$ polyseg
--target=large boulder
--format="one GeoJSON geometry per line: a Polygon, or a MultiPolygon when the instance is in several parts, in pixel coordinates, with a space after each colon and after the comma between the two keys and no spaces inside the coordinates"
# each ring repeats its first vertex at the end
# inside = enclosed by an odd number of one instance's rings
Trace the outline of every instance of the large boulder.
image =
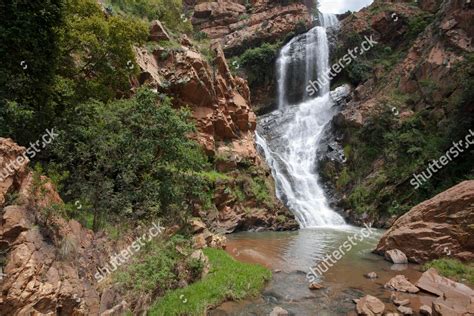
{"type": "Polygon", "coordinates": [[[449,256],[464,260],[474,260],[474,237],[472,239],[474,219],[474,180],[463,182],[418,205],[397,220],[394,224],[382,237],[375,251],[377,253],[382,254],[394,249],[398,249],[404,252],[410,261],[420,263],[439,258],[449,256]]]}

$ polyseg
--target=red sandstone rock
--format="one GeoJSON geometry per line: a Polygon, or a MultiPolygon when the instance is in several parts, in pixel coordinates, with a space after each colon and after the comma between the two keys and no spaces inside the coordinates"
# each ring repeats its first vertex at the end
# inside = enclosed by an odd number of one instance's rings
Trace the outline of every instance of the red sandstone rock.
{"type": "Polygon", "coordinates": [[[356,310],[358,314],[358,315],[375,316],[382,315],[385,309],[385,305],[377,298],[373,296],[369,295],[366,296],[357,301],[356,306],[356,310]]]}
{"type": "Polygon", "coordinates": [[[474,290],[463,284],[456,282],[444,277],[440,276],[434,268],[425,271],[416,284],[419,288],[423,290],[439,296],[437,300],[433,301],[432,310],[434,315],[448,316],[457,315],[468,315],[474,313],[474,290]]]}
{"type": "Polygon", "coordinates": [[[464,260],[474,260],[474,244],[472,225],[474,221],[474,181],[465,181],[434,197],[418,205],[397,220],[392,227],[382,237],[375,251],[381,254],[393,249],[400,249],[405,253],[410,261],[422,263],[426,261],[443,257],[449,255],[464,260]]]}
{"type": "Polygon", "coordinates": [[[310,13],[307,6],[302,3],[293,3],[283,4],[270,0],[264,0],[254,1],[251,11],[247,11],[245,6],[229,0],[220,0],[213,2],[206,2],[198,4],[194,7],[194,14],[192,20],[194,27],[199,30],[208,34],[211,39],[218,40],[223,46],[226,53],[232,55],[243,51],[250,46],[260,44],[264,42],[272,42],[283,39],[290,33],[300,31],[301,26],[308,28],[311,23],[310,13]]]}
{"type": "MultiPolygon", "coordinates": [[[[391,290],[402,292],[412,293],[416,293],[420,290],[410,282],[408,280],[404,275],[397,275],[387,282],[384,287],[391,290]]],[[[399,304],[397,305],[401,305],[403,304],[399,304]]]]}

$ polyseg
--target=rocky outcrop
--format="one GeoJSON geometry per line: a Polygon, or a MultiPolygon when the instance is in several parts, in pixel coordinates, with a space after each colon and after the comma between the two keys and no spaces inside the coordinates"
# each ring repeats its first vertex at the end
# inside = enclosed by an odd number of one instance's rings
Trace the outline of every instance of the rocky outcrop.
{"type": "Polygon", "coordinates": [[[432,268],[424,272],[416,284],[419,288],[427,292],[437,295],[439,298],[433,301],[431,308],[435,315],[447,316],[456,315],[469,315],[474,313],[474,290],[463,284],[456,282],[444,277],[440,276],[435,269],[432,268]]]}
{"type": "MultiPolygon", "coordinates": [[[[0,138],[0,170],[11,169],[0,181],[0,315],[122,315],[134,311],[143,311],[150,302],[126,293],[110,283],[109,274],[117,269],[117,254],[130,247],[143,231],[137,228],[129,232],[125,232],[120,240],[110,240],[104,232],[95,233],[83,227],[78,221],[63,219],[61,211],[64,207],[63,202],[49,179],[32,172],[27,168],[27,162],[13,168],[14,162],[24,154],[26,149],[17,145],[10,139],[0,138]],[[103,281],[96,276],[104,272],[103,281]]],[[[214,234],[209,234],[205,241],[209,246],[220,248],[225,247],[225,238],[214,234]]],[[[190,270],[184,270],[179,272],[183,284],[195,280],[190,270]]],[[[190,257],[203,261],[204,272],[208,269],[202,253],[196,252],[190,257]]],[[[177,231],[176,226],[165,230],[162,237],[168,237],[177,231]]]]}
{"type": "Polygon", "coordinates": [[[194,28],[207,34],[211,39],[219,41],[223,46],[225,52],[230,56],[241,53],[250,47],[259,45],[264,42],[272,43],[284,39],[291,33],[295,34],[306,30],[311,24],[310,12],[307,5],[302,1],[289,1],[257,0],[247,7],[238,1],[226,0],[219,0],[217,1],[202,2],[195,5],[192,20],[194,28]]]}
{"type": "MultiPolygon", "coordinates": [[[[326,159],[322,164],[322,178],[327,181],[331,192],[339,201],[336,206],[344,210],[347,221],[359,225],[367,221],[376,227],[389,228],[398,217],[426,198],[426,194],[421,194],[422,190],[414,191],[410,182],[411,174],[421,172],[416,167],[402,168],[411,165],[406,161],[420,159],[428,165],[430,159],[438,158],[403,152],[407,129],[421,136],[408,138],[428,138],[438,133],[449,139],[449,143],[458,139],[464,131],[453,132],[452,126],[459,126],[459,130],[472,124],[474,109],[471,103],[459,100],[471,99],[466,92],[466,85],[471,77],[474,30],[471,22],[474,18],[474,7],[470,1],[450,1],[434,0],[418,1],[417,5],[404,1],[392,1],[378,0],[359,12],[348,15],[341,22],[341,29],[338,35],[338,48],[333,55],[335,65],[348,50],[358,47],[364,40],[365,36],[371,36],[378,43],[362,56],[356,56],[333,83],[337,84],[350,78],[354,86],[351,99],[333,121],[334,128],[338,133],[338,147],[348,149],[346,160],[340,161],[326,159]]],[[[442,170],[448,179],[444,179],[441,172],[434,176],[424,190],[434,194],[453,185],[449,178],[466,178],[468,167],[454,175],[454,163],[442,170]]],[[[457,164],[465,166],[473,153],[466,153],[458,159],[457,164]]],[[[407,151],[412,149],[427,153],[421,147],[408,145],[407,151]]],[[[449,149],[438,145],[439,152],[449,149]]]]}
{"type": "Polygon", "coordinates": [[[397,220],[392,227],[382,237],[375,251],[381,254],[394,249],[399,249],[405,253],[410,261],[420,263],[430,260],[448,256],[469,261],[474,259],[474,241],[472,237],[474,220],[474,181],[466,181],[418,205],[397,220]]]}
{"type": "MultiPolygon", "coordinates": [[[[62,202],[51,183],[45,178],[36,179],[27,169],[25,164],[22,168],[13,173],[5,180],[1,182],[0,205],[3,209],[0,213],[0,252],[7,254],[3,280],[0,284],[1,289],[0,310],[4,315],[46,314],[77,315],[100,314],[100,295],[94,285],[93,273],[101,259],[105,259],[108,251],[95,245],[106,245],[90,231],[82,228],[78,222],[47,215],[49,209],[62,202]],[[14,201],[5,197],[10,194],[18,196],[14,201]]],[[[9,161],[23,154],[26,149],[18,146],[8,139],[0,138],[0,167],[5,168],[9,161]]]]}
{"type": "MultiPolygon", "coordinates": [[[[136,49],[137,61],[142,72],[136,80],[136,85],[147,85],[153,87],[159,93],[164,93],[170,96],[175,107],[189,107],[196,124],[197,131],[192,137],[201,144],[207,154],[214,160],[217,171],[229,176],[216,182],[211,209],[199,206],[194,215],[206,220],[209,231],[229,233],[238,230],[266,229],[275,230],[294,229],[299,227],[288,209],[276,200],[273,187],[264,183],[270,181],[270,173],[264,162],[257,153],[255,142],[256,116],[250,106],[250,92],[246,81],[231,73],[221,46],[218,42],[211,46],[212,58],[206,58],[199,51],[186,37],[180,37],[181,47],[171,49],[157,46],[151,53],[145,48],[136,49]],[[263,186],[271,203],[257,198],[255,189],[263,186]],[[241,198],[242,193],[245,198],[241,198]]],[[[200,236],[199,245],[210,243],[200,236]]]]}
{"type": "Polygon", "coordinates": [[[250,107],[250,96],[248,86],[244,80],[233,76],[230,72],[223,52],[220,45],[215,45],[212,49],[214,57],[210,63],[188,42],[187,46],[183,45],[177,49],[167,49],[158,47],[151,54],[145,48],[137,49],[137,61],[142,71],[138,79],[138,84],[151,86],[159,91],[173,97],[173,102],[176,107],[188,106],[192,112],[198,132],[195,136],[196,140],[202,145],[208,155],[214,155],[220,146],[227,142],[235,143],[234,149],[238,155],[255,161],[257,157],[253,140],[253,133],[256,127],[256,117],[250,107]]]}

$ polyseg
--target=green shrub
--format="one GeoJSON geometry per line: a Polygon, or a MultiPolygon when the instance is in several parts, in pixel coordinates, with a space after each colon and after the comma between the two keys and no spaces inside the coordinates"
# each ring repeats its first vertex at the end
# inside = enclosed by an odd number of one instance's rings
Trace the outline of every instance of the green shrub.
{"type": "Polygon", "coordinates": [[[274,70],[273,70],[276,59],[278,56],[278,52],[281,45],[280,42],[273,44],[265,43],[258,47],[246,50],[245,52],[236,59],[239,65],[243,66],[245,68],[248,80],[250,86],[260,85],[273,79],[274,70]]]}
{"type": "Polygon", "coordinates": [[[206,159],[198,145],[187,137],[190,132],[194,131],[194,126],[189,123],[189,111],[172,109],[170,101],[166,99],[157,105],[157,96],[152,91],[141,89],[136,96],[129,100],[117,101],[106,104],[96,101],[82,104],[80,108],[82,115],[59,131],[60,136],[52,146],[52,151],[58,162],[55,168],[69,171],[69,176],[64,185],[63,194],[67,201],[74,201],[79,199],[89,205],[94,213],[94,229],[98,228],[107,215],[111,218],[115,216],[151,217],[159,215],[178,220],[183,219],[187,204],[201,196],[205,181],[199,174],[207,165],[206,159]],[[173,204],[183,209],[177,214],[173,214],[173,204]]]}

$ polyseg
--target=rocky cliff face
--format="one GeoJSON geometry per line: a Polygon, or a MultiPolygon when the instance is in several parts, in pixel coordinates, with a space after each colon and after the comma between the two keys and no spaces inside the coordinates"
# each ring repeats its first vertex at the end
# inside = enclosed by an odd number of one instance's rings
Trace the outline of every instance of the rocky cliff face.
{"type": "MultiPolygon", "coordinates": [[[[0,214],[0,249],[4,257],[2,261],[7,264],[3,267],[4,278],[0,283],[1,290],[0,309],[4,315],[55,314],[79,315],[98,314],[101,309],[100,295],[94,286],[93,274],[101,260],[105,261],[107,255],[110,251],[100,236],[96,236],[89,230],[83,229],[77,221],[67,221],[61,218],[47,216],[47,209],[63,202],[46,178],[36,179],[27,169],[27,162],[22,167],[11,173],[0,185],[0,205],[3,209],[0,214]],[[103,249],[98,245],[104,245],[103,249]]],[[[0,166],[1,170],[24,153],[25,148],[20,147],[8,139],[0,138],[0,166]]]]}
{"type": "Polygon", "coordinates": [[[474,241],[472,237],[474,230],[474,187],[474,181],[466,181],[418,205],[397,220],[381,239],[375,251],[382,254],[389,250],[398,249],[405,253],[410,261],[418,263],[423,263],[427,261],[444,257],[453,257],[465,261],[474,261],[474,241]]]}
{"type": "MultiPolygon", "coordinates": [[[[97,277],[98,270],[105,274],[104,266],[110,268],[109,272],[115,272],[123,258],[117,259],[117,254],[128,248],[138,240],[145,231],[136,227],[133,231],[125,232],[119,240],[112,239],[103,231],[96,233],[84,227],[75,220],[66,220],[59,211],[64,205],[54,186],[49,179],[28,170],[28,160],[22,166],[11,170],[6,178],[0,182],[0,315],[120,315],[133,311],[137,314],[144,313],[151,302],[152,297],[138,297],[116,285],[108,274],[103,275],[104,281],[100,283],[97,277]]],[[[0,170],[4,170],[22,155],[26,149],[17,145],[10,139],[0,138],[0,170]]],[[[225,247],[225,237],[216,235],[204,228],[193,233],[205,233],[205,239],[193,245],[197,248],[211,247],[218,248],[225,247]]],[[[188,257],[184,257],[183,262],[178,262],[181,288],[197,278],[183,263],[188,257]]],[[[163,231],[159,238],[167,239],[180,228],[170,227],[163,231]]]]}
{"type": "MultiPolygon", "coordinates": [[[[255,142],[256,116],[251,108],[250,91],[246,81],[230,72],[221,44],[217,42],[211,45],[210,57],[205,58],[196,46],[186,36],[182,36],[175,45],[180,47],[168,48],[159,45],[151,52],[144,48],[137,49],[137,60],[142,72],[137,80],[137,84],[152,86],[159,92],[173,97],[173,102],[176,107],[188,106],[196,122],[197,132],[193,136],[201,145],[214,162],[217,171],[227,175],[214,184],[211,200],[212,205],[196,209],[195,215],[205,219],[209,227],[226,233],[238,230],[261,229],[281,230],[286,229],[294,229],[298,226],[292,214],[275,198],[274,189],[269,170],[257,152],[255,142]]],[[[170,39],[158,22],[154,22],[151,29],[151,36],[170,39]]]]}
{"type": "MultiPolygon", "coordinates": [[[[338,134],[339,144],[345,155],[340,159],[324,162],[323,174],[343,202],[338,205],[344,209],[349,220],[358,223],[369,221],[378,226],[390,226],[397,216],[405,212],[418,203],[455,184],[445,182],[443,178],[432,179],[429,187],[416,191],[409,183],[413,173],[421,172],[431,160],[436,159],[447,150],[452,142],[466,134],[474,116],[474,108],[466,90],[472,77],[473,29],[474,9],[470,1],[420,1],[417,6],[404,2],[383,1],[379,0],[367,8],[344,18],[339,35],[339,43],[335,53],[334,64],[348,50],[359,46],[366,36],[371,37],[378,43],[363,56],[358,56],[339,75],[333,83],[350,81],[354,88],[351,100],[334,120],[334,129],[338,134]]],[[[467,153],[455,162],[462,168],[467,168],[464,176],[469,172],[468,161],[471,154],[467,153]]],[[[462,179],[463,175],[448,172],[450,177],[462,179]]]]}
{"type": "MultiPolygon", "coordinates": [[[[415,109],[432,102],[440,101],[451,94],[456,92],[456,88],[447,84],[455,73],[455,65],[465,59],[464,54],[474,52],[472,45],[474,30],[471,22],[474,16],[474,11],[471,5],[465,1],[443,1],[442,5],[437,1],[422,1],[419,8],[402,3],[395,3],[380,1],[376,1],[372,6],[345,19],[342,23],[341,33],[349,34],[353,31],[362,35],[373,35],[380,45],[398,46],[409,45],[406,56],[401,60],[390,70],[380,68],[374,69],[373,77],[357,87],[354,94],[354,99],[340,115],[339,119],[342,125],[362,126],[373,111],[381,110],[376,106],[386,100],[385,96],[397,88],[402,93],[415,93],[423,90],[423,81],[432,80],[439,89],[433,96],[433,100],[421,100],[415,109]],[[407,38],[410,34],[410,19],[426,17],[424,10],[436,13],[433,21],[411,44],[407,38]],[[381,9],[385,10],[377,13],[381,9]]],[[[407,118],[414,114],[407,109],[403,117],[407,118]]]]}
{"type": "Polygon", "coordinates": [[[150,85],[161,92],[171,96],[176,107],[189,106],[195,119],[198,132],[195,136],[196,140],[202,145],[208,155],[213,156],[224,142],[238,142],[246,144],[242,146],[233,146],[240,149],[240,154],[253,160],[257,159],[253,143],[253,133],[256,127],[256,116],[250,108],[250,95],[248,87],[244,80],[233,76],[230,72],[221,47],[217,45],[212,47],[213,60],[209,62],[203,57],[187,38],[183,37],[181,46],[174,49],[167,49],[159,46],[151,52],[144,48],[137,49],[137,59],[142,71],[138,83],[150,85]]]}
{"type": "Polygon", "coordinates": [[[262,0],[254,0],[244,6],[245,1],[219,0],[218,1],[200,2],[194,6],[193,11],[192,23],[196,29],[207,34],[211,39],[219,41],[223,46],[225,53],[229,56],[235,55],[243,52],[248,48],[262,44],[264,42],[272,43],[283,39],[287,37],[289,33],[296,33],[304,31],[311,25],[310,10],[312,7],[311,1],[284,1],[262,0]]]}

